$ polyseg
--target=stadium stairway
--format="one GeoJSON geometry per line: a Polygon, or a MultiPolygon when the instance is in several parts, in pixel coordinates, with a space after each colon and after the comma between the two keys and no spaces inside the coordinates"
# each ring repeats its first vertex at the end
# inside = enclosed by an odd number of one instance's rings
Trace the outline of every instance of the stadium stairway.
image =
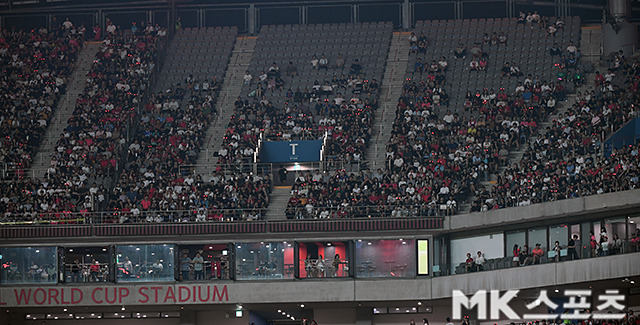
{"type": "Polygon", "coordinates": [[[83,91],[86,83],[86,75],[89,71],[96,55],[102,43],[100,42],[86,42],[79,54],[74,69],[68,82],[68,87],[66,93],[60,100],[54,117],[48,128],[32,165],[32,169],[29,174],[37,178],[42,178],[45,174],[50,163],[51,157],[60,135],[67,125],[69,119],[75,108],[75,104],[79,94],[83,91]]]}
{"type": "Polygon", "coordinates": [[[285,214],[288,202],[291,196],[291,186],[275,186],[270,196],[270,200],[265,215],[264,220],[286,220],[286,214],[285,214]]]}
{"type": "MultiPolygon", "coordinates": [[[[565,114],[575,101],[577,92],[583,92],[583,93],[595,88],[595,74],[586,74],[585,77],[586,83],[576,90],[574,93],[568,94],[565,101],[560,103],[556,111],[550,115],[548,117],[545,121],[541,122],[535,133],[531,135],[527,141],[530,144],[534,144],[538,136],[542,134],[548,127],[552,126],[553,120],[559,117],[560,114],[565,114]]],[[[491,192],[492,186],[496,183],[498,175],[502,175],[507,166],[500,166],[496,173],[490,175],[490,179],[479,183],[489,192],[491,192]]],[[[521,150],[510,151],[509,156],[509,165],[519,164],[527,148],[527,144],[523,144],[520,149],[521,150]]],[[[468,201],[460,206],[460,213],[468,213],[471,206],[469,203],[477,198],[472,194],[468,201]]]]}
{"type": "Polygon", "coordinates": [[[598,65],[600,61],[602,54],[602,25],[597,25],[595,26],[583,26],[581,29],[581,35],[582,35],[580,47],[582,55],[582,59],[587,61],[594,65],[598,65]]]}
{"type": "Polygon", "coordinates": [[[393,34],[381,89],[379,107],[375,114],[371,140],[367,149],[366,156],[370,163],[369,167],[373,170],[380,168],[384,169],[386,149],[386,144],[389,139],[395,118],[396,108],[398,99],[402,94],[402,90],[405,72],[407,68],[409,58],[408,43],[409,32],[394,32],[393,34]]]}
{"type": "Polygon", "coordinates": [[[238,37],[224,78],[224,82],[220,92],[217,106],[218,108],[218,117],[208,128],[206,138],[206,143],[200,151],[195,172],[204,176],[213,169],[208,167],[213,166],[217,161],[216,153],[218,152],[229,121],[234,111],[234,102],[240,94],[243,83],[243,77],[252,59],[256,43],[257,37],[238,37]]]}

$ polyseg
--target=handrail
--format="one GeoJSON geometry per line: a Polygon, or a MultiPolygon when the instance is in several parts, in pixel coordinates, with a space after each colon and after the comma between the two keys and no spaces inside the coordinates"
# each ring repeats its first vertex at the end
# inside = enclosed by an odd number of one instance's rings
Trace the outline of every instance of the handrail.
{"type": "MultiPolygon", "coordinates": [[[[268,208],[243,208],[239,209],[217,208],[194,208],[187,210],[171,210],[127,211],[76,212],[66,211],[28,214],[20,213],[9,213],[0,217],[0,226],[39,225],[87,225],[110,224],[152,224],[185,223],[227,222],[240,221],[263,221],[268,208]]],[[[295,214],[288,216],[292,219],[310,221],[319,219],[335,219],[340,220],[361,218],[365,219],[390,217],[395,218],[418,217],[443,217],[446,213],[438,207],[426,205],[378,205],[325,207],[321,206],[309,208],[305,207],[298,207],[289,209],[295,214]]],[[[288,219],[278,219],[273,221],[282,222],[288,219]]]]}

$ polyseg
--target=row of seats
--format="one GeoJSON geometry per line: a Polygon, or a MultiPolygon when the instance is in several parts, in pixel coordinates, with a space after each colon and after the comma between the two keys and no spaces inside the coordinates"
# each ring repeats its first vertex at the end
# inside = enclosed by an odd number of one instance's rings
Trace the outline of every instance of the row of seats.
{"type": "Polygon", "coordinates": [[[8,30],[0,30],[0,61],[5,77],[0,85],[0,134],[3,138],[0,142],[0,155],[5,178],[13,178],[22,177],[25,170],[29,168],[47,128],[55,115],[55,110],[59,100],[66,90],[66,84],[83,43],[82,39],[77,35],[72,36],[65,33],[65,28],[61,26],[59,30],[48,31],[44,29],[28,32],[12,32],[8,30]]]}

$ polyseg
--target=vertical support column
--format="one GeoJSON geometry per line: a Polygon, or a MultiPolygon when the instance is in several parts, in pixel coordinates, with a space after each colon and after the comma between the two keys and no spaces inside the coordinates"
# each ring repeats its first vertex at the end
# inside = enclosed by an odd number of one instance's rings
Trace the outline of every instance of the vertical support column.
{"type": "Polygon", "coordinates": [[[408,30],[411,26],[410,17],[410,5],[409,0],[404,0],[402,6],[402,11],[401,9],[402,17],[402,27],[404,30],[408,30]]]}
{"type": "Polygon", "coordinates": [[[352,7],[352,17],[351,22],[353,23],[357,23],[358,21],[358,6],[355,4],[353,4],[352,7]]]}
{"type": "Polygon", "coordinates": [[[153,11],[149,10],[147,12],[147,22],[150,22],[152,25],[154,21],[153,17],[154,19],[153,11]]]}
{"type": "Polygon", "coordinates": [[[197,10],[198,24],[198,28],[202,28],[205,27],[204,20],[204,9],[199,9],[197,10]]]}
{"type": "Polygon", "coordinates": [[[52,26],[53,14],[48,14],[47,17],[47,25],[46,27],[49,32],[53,31],[52,30],[51,28],[52,26]]]}
{"type": "Polygon", "coordinates": [[[106,31],[106,25],[105,16],[102,10],[100,8],[97,13],[96,22],[96,23],[100,28],[102,31],[102,35],[105,35],[106,31]]]}
{"type": "Polygon", "coordinates": [[[463,2],[461,1],[456,1],[455,4],[455,14],[454,18],[458,20],[463,19],[464,19],[463,14],[463,2]]]}
{"type": "Polygon", "coordinates": [[[305,5],[303,5],[299,7],[300,17],[300,21],[302,25],[306,25],[307,24],[308,12],[308,7],[305,5]]]}
{"type": "Polygon", "coordinates": [[[247,20],[248,18],[247,25],[248,32],[251,36],[256,34],[256,28],[257,10],[256,12],[255,4],[251,3],[247,11],[247,20]]]}

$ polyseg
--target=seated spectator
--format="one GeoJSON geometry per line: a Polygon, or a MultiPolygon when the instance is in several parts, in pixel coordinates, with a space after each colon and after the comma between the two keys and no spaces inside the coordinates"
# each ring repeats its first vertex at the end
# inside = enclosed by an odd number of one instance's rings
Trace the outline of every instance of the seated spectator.
{"type": "Polygon", "coordinates": [[[243,81],[244,79],[244,84],[247,85],[251,84],[252,79],[253,81],[253,77],[249,71],[250,70],[247,70],[242,78],[243,81]]]}
{"type": "Polygon", "coordinates": [[[290,77],[294,77],[297,76],[298,72],[292,61],[289,61],[289,63],[285,70],[285,75],[290,77]]]}
{"type": "Polygon", "coordinates": [[[318,63],[318,69],[323,69],[328,70],[328,59],[324,56],[326,55],[322,54],[320,59],[318,63]]]}
{"type": "Polygon", "coordinates": [[[475,271],[476,266],[473,258],[472,258],[470,253],[468,253],[466,254],[465,267],[465,272],[468,273],[474,271],[475,271]]]}
{"type": "Polygon", "coordinates": [[[466,51],[465,46],[461,43],[460,42],[459,46],[454,49],[454,57],[457,59],[461,58],[464,59],[466,58],[466,51]]]}
{"type": "Polygon", "coordinates": [[[335,68],[338,69],[343,69],[345,64],[345,61],[342,55],[343,54],[339,54],[335,61],[335,68]]]}
{"type": "Polygon", "coordinates": [[[505,62],[505,63],[501,69],[501,78],[507,76],[511,76],[511,66],[509,62],[505,62]]]}
{"type": "Polygon", "coordinates": [[[473,47],[471,48],[470,52],[473,57],[477,59],[480,59],[484,54],[482,47],[480,43],[474,43],[473,47]]]}
{"type": "Polygon", "coordinates": [[[448,66],[448,62],[446,60],[444,56],[439,60],[438,65],[440,66],[440,70],[444,72],[446,71],[448,66]]]}
{"type": "Polygon", "coordinates": [[[498,41],[500,45],[506,45],[507,41],[507,36],[502,32],[501,31],[498,37],[498,41]]]}
{"type": "Polygon", "coordinates": [[[484,57],[482,57],[478,62],[478,68],[477,66],[478,71],[485,71],[486,73],[487,65],[487,59],[484,57]]]}
{"type": "Polygon", "coordinates": [[[362,71],[362,67],[359,61],[360,60],[356,58],[350,67],[350,74],[353,75],[359,75],[362,71]]]}
{"type": "Polygon", "coordinates": [[[475,57],[473,57],[469,65],[470,72],[471,71],[478,71],[479,69],[479,63],[477,58],[475,57]]]}
{"type": "Polygon", "coordinates": [[[319,60],[317,59],[316,55],[313,55],[310,62],[312,67],[312,69],[318,69],[319,60]]]}
{"type": "Polygon", "coordinates": [[[533,264],[540,264],[543,256],[544,256],[544,252],[541,247],[541,244],[537,243],[536,243],[535,247],[532,251],[533,264]]]}
{"type": "Polygon", "coordinates": [[[520,251],[519,256],[520,264],[521,262],[520,266],[524,266],[532,264],[533,260],[533,255],[529,252],[528,245],[524,245],[520,251]]]}
{"type": "Polygon", "coordinates": [[[550,55],[553,56],[560,56],[562,53],[562,51],[556,42],[553,46],[550,50],[550,55]]]}
{"type": "Polygon", "coordinates": [[[423,33],[422,32],[419,38],[418,37],[417,47],[418,53],[426,53],[427,45],[428,47],[428,41],[426,35],[423,33]]]}

